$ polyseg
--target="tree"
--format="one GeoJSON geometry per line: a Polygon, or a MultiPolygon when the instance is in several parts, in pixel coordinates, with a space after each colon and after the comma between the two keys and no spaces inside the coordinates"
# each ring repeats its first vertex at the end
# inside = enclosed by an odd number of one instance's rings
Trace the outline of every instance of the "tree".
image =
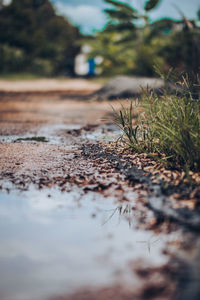
{"type": "MultiPolygon", "coordinates": [[[[53,7],[49,0],[13,0],[10,5],[2,7],[0,11],[0,25],[1,29],[0,34],[0,44],[1,50],[6,47],[21,50],[24,54],[24,59],[21,65],[21,69],[37,72],[42,70],[50,75],[62,73],[73,74],[73,63],[75,55],[78,53],[79,49],[77,42],[81,35],[78,29],[67,21],[64,17],[57,16],[53,7]]],[[[1,64],[1,70],[3,72],[2,67],[7,68],[5,64],[1,64]]]]}
{"type": "MultiPolygon", "coordinates": [[[[149,76],[156,75],[154,66],[158,65],[163,72],[167,71],[171,68],[176,68],[180,72],[184,71],[190,74],[199,72],[200,42],[200,35],[199,28],[195,20],[191,21],[186,18],[180,11],[181,20],[174,20],[167,18],[160,20],[150,21],[149,12],[157,7],[161,2],[161,0],[147,0],[144,5],[142,13],[137,10],[125,2],[114,0],[105,0],[106,3],[112,6],[104,11],[108,14],[109,21],[105,29],[97,35],[96,45],[94,45],[94,51],[96,55],[100,55],[104,57],[104,61],[101,66],[105,73],[111,72],[116,73],[122,72],[128,74],[147,75],[149,76]],[[105,40],[107,40],[107,45],[105,46],[105,40]]],[[[197,13],[199,19],[200,12],[197,13]]]]}

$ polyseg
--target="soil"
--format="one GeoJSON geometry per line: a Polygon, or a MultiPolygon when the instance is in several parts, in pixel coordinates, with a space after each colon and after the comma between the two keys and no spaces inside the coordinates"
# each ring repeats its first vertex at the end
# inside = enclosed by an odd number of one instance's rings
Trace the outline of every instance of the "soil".
{"type": "MultiPolygon", "coordinates": [[[[168,185],[168,193],[164,187],[164,181],[160,179],[155,182],[151,172],[144,169],[152,162],[145,163],[145,159],[127,152],[123,152],[115,143],[121,132],[112,124],[110,107],[107,101],[98,102],[89,98],[100,86],[82,79],[63,81],[48,80],[19,82],[0,81],[0,185],[1,191],[0,204],[0,213],[4,219],[0,225],[0,231],[3,236],[1,244],[5,244],[0,251],[0,275],[5,277],[0,285],[0,300],[14,300],[51,299],[55,300],[152,299],[163,299],[197,300],[200,296],[199,282],[200,278],[199,242],[199,212],[194,212],[185,208],[178,212],[169,198],[174,195],[173,186],[168,185]],[[72,223],[69,233],[57,215],[57,210],[62,208],[72,223]],[[111,214],[102,223],[108,227],[99,231],[98,216],[107,210],[107,205],[112,205],[111,214]],[[51,253],[62,250],[62,246],[66,250],[52,257],[45,266],[46,258],[40,255],[44,249],[51,253]],[[112,219],[116,217],[117,212],[122,220],[114,234],[110,232],[117,226],[112,224],[112,219]],[[17,270],[22,273],[26,270],[20,281],[15,270],[8,271],[8,266],[13,266],[13,259],[17,270]],[[67,252],[69,247],[74,254],[70,263],[66,264],[65,259],[72,254],[67,252]],[[71,206],[77,221],[75,225],[70,217],[71,206]],[[130,243],[134,242],[134,235],[140,237],[131,249],[130,243]],[[34,224],[32,217],[37,217],[37,228],[33,231],[34,224]],[[25,209],[29,216],[21,219],[21,214],[25,209]],[[56,219],[55,229],[48,225],[56,219]],[[97,266],[94,260],[97,256],[101,266],[97,266]],[[68,244],[62,242],[68,233],[68,244]],[[86,238],[90,231],[95,236],[86,238]],[[35,251],[31,250],[32,240],[37,244],[32,247],[35,251]],[[14,219],[10,220],[10,215],[14,211],[14,219]],[[83,210],[85,204],[90,214],[83,210]],[[29,256],[35,257],[27,264],[29,256]],[[86,275],[82,274],[84,263],[86,275]],[[29,278],[30,270],[30,280],[27,284],[25,277],[29,278]],[[85,231],[84,226],[88,222],[89,226],[85,231]],[[55,264],[53,270],[49,271],[50,266],[55,264]],[[143,246],[137,251],[138,243],[143,246]],[[35,208],[40,209],[35,216],[35,208]],[[39,235],[44,229],[44,236],[39,235]],[[122,240],[128,238],[127,244],[122,240]],[[56,269],[60,275],[55,276],[56,269]],[[35,239],[35,231],[39,236],[35,239]],[[123,245],[127,249],[120,250],[123,245]],[[34,207],[29,208],[30,202],[34,207]],[[14,235],[17,240],[13,243],[14,235]],[[49,239],[45,240],[49,232],[49,239]],[[107,245],[107,238],[111,244],[107,245]],[[49,218],[50,213],[52,218],[51,222],[49,218]],[[79,226],[77,235],[76,226],[79,226]],[[123,259],[127,258],[126,264],[123,259]],[[43,287],[39,286],[42,281],[43,287]],[[56,243],[58,249],[54,248],[56,243]],[[125,224],[129,225],[124,229],[125,224]]],[[[120,104],[115,100],[112,104],[117,109],[120,104]]],[[[185,186],[182,191],[186,191],[185,186]]]]}

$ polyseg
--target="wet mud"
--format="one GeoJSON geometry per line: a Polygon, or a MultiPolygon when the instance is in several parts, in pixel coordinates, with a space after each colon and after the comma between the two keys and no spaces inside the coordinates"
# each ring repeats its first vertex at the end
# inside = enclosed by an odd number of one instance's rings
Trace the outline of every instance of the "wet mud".
{"type": "Polygon", "coordinates": [[[107,101],[96,102],[84,97],[94,90],[88,83],[77,92],[75,85],[61,92],[45,91],[34,93],[34,91],[3,91],[0,96],[0,234],[1,238],[0,255],[0,300],[57,300],[150,299],[199,299],[200,261],[199,253],[200,247],[198,218],[191,218],[186,214],[174,209],[172,202],[167,201],[168,196],[161,180],[158,184],[153,183],[150,173],[143,170],[132,161],[131,157],[119,152],[117,148],[110,147],[121,133],[112,123],[109,116],[111,110],[107,101]]]}

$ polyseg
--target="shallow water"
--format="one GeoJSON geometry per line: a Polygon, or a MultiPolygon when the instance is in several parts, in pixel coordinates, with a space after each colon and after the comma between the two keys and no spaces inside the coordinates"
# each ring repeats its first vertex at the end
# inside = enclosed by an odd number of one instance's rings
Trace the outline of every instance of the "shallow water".
{"type": "Polygon", "coordinates": [[[156,235],[151,232],[136,229],[137,223],[132,214],[132,224],[128,222],[129,216],[133,213],[127,205],[119,206],[112,197],[104,197],[100,194],[95,192],[86,193],[76,187],[72,188],[68,193],[62,193],[57,188],[38,190],[31,187],[29,191],[20,192],[12,189],[10,193],[4,192],[0,193],[0,234],[1,238],[0,255],[0,300],[44,300],[56,294],[71,292],[83,286],[99,286],[123,281],[127,284],[133,282],[137,282],[128,266],[130,262],[140,259],[144,259],[157,266],[163,263],[168,259],[161,253],[168,237],[156,235]]]}
{"type": "MultiPolygon", "coordinates": [[[[48,138],[49,142],[49,143],[54,144],[72,144],[72,138],[75,138],[74,142],[79,142],[80,144],[80,138],[89,141],[98,141],[103,140],[108,142],[111,141],[115,141],[121,136],[122,132],[123,131],[119,130],[117,126],[112,124],[102,124],[104,125],[94,127],[89,130],[85,130],[85,128],[83,124],[82,125],[78,124],[53,124],[55,125],[50,125],[42,127],[38,132],[38,136],[44,136],[48,138]],[[74,137],[73,132],[74,131],[80,131],[78,132],[79,140],[75,133],[74,137]],[[68,134],[71,132],[70,131],[72,132],[71,136],[70,138],[68,134]]],[[[73,144],[72,147],[73,149],[73,144]]]]}
{"type": "Polygon", "coordinates": [[[29,133],[22,135],[0,135],[0,143],[11,143],[15,142],[19,143],[33,143],[44,142],[39,140],[31,140],[31,138],[45,138],[48,144],[59,145],[67,145],[69,149],[73,150],[73,149],[77,148],[77,144],[80,144],[80,140],[95,141],[99,141],[114,142],[122,135],[122,131],[118,129],[117,125],[109,124],[105,124],[100,126],[96,126],[96,128],[92,128],[88,131],[84,129],[84,125],[76,124],[54,124],[50,125],[46,125],[40,128],[35,135],[29,133]],[[80,131],[77,135],[72,132],[80,131]]]}

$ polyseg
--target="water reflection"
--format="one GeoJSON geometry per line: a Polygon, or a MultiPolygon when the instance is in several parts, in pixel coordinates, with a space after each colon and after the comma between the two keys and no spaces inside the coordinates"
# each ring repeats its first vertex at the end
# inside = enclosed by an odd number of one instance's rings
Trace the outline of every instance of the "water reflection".
{"type": "Polygon", "coordinates": [[[113,204],[113,198],[106,197],[94,192],[85,193],[80,189],[73,187],[69,193],[62,193],[56,188],[39,191],[32,188],[28,191],[22,192],[14,191],[10,193],[2,192],[0,196],[0,234],[1,238],[0,255],[0,295],[2,300],[43,300],[54,294],[73,290],[89,284],[97,285],[113,283],[119,279],[117,274],[122,274],[120,280],[134,280],[128,271],[122,273],[129,260],[144,258],[158,264],[166,260],[161,253],[163,242],[152,243],[153,250],[149,252],[147,246],[141,242],[152,240],[152,233],[134,229],[134,223],[129,227],[126,216],[131,213],[131,206],[113,204]]]}

